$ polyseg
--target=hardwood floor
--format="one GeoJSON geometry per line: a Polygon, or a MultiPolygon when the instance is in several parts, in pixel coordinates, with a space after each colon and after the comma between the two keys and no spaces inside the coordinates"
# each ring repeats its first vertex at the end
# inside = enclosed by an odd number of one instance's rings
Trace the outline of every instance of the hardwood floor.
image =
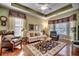
{"type": "Polygon", "coordinates": [[[65,40],[63,41],[67,43],[67,45],[56,55],[59,56],[79,56],[79,48],[72,46],[72,43],[69,41],[65,41],[65,40]]]}
{"type": "Polygon", "coordinates": [[[14,51],[10,50],[6,50],[2,52],[2,56],[18,56],[20,54],[21,50],[20,48],[14,48],[14,51]]]}
{"type": "MultiPolygon", "coordinates": [[[[72,50],[72,45],[70,41],[66,41],[64,40],[62,41],[67,43],[67,45],[55,56],[79,56],[79,48],[73,47],[73,48],[72,50]]],[[[24,52],[26,52],[20,49],[15,49],[14,52],[9,51],[8,54],[6,51],[5,54],[3,52],[3,56],[7,54],[7,56],[11,56],[9,55],[13,56],[11,55],[16,56],[24,56],[24,52]]]]}
{"type": "Polygon", "coordinates": [[[63,48],[57,55],[58,56],[79,56],[79,48],[73,47],[75,49],[72,50],[70,46],[67,46],[63,48]]]}

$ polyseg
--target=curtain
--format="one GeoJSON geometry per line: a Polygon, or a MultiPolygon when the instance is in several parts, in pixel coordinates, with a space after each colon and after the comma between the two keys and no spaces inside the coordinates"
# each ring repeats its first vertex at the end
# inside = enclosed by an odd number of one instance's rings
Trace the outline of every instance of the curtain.
{"type": "Polygon", "coordinates": [[[54,20],[49,20],[48,23],[51,24],[61,23],[65,22],[74,21],[76,20],[76,14],[75,14],[73,15],[72,15],[68,17],[60,19],[54,20]]]}
{"type": "Polygon", "coordinates": [[[26,15],[20,12],[11,10],[9,12],[10,17],[11,16],[21,18],[26,19],[26,15]]]}
{"type": "Polygon", "coordinates": [[[25,19],[26,19],[26,15],[20,12],[11,10],[9,11],[9,30],[11,30],[15,32],[15,36],[21,36],[21,34],[23,35],[23,32],[21,32],[22,29],[25,29],[26,21],[25,19]],[[22,33],[20,34],[20,33],[22,33]],[[22,25],[22,26],[21,25],[22,25]],[[18,30],[18,31],[17,31],[18,30]],[[19,32],[20,32],[20,33],[19,32]]]}

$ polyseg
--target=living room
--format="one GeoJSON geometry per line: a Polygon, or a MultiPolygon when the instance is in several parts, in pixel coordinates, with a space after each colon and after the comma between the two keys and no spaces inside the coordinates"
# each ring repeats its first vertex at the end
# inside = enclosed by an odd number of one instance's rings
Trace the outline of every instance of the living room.
{"type": "Polygon", "coordinates": [[[78,22],[79,16],[79,4],[77,3],[0,3],[0,55],[3,56],[79,56],[79,55],[78,51],[79,52],[78,48],[79,42],[77,42],[79,37],[78,38],[79,30],[78,32],[79,28],[79,20],[78,22]],[[51,7],[52,6],[54,7],[51,7]]]}

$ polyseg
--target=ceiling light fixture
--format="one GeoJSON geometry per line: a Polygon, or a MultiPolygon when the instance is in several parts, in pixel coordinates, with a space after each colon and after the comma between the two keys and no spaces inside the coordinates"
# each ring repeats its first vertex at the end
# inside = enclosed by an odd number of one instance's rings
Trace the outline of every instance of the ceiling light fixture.
{"type": "Polygon", "coordinates": [[[45,11],[44,10],[48,9],[48,4],[46,3],[40,3],[41,8],[40,6],[41,10],[45,11]]]}

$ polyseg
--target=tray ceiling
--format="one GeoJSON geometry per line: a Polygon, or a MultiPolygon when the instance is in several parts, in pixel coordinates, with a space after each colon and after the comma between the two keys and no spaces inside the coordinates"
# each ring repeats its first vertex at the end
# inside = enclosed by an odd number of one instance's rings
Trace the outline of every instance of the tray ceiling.
{"type": "Polygon", "coordinates": [[[28,7],[43,14],[46,15],[59,9],[64,7],[68,5],[69,3],[19,3],[22,5],[26,7],[28,7]],[[41,10],[41,6],[45,5],[46,4],[47,4],[47,9],[43,10],[41,10]]]}
{"type": "Polygon", "coordinates": [[[66,13],[72,11],[73,12],[75,10],[79,9],[79,4],[77,3],[6,3],[8,4],[4,3],[0,3],[0,6],[6,7],[10,9],[12,9],[18,11],[19,11],[28,15],[34,16],[44,19],[48,19],[52,17],[54,17],[58,15],[66,13]],[[41,10],[41,5],[43,5],[46,4],[48,5],[47,9],[43,10],[41,10]]]}

